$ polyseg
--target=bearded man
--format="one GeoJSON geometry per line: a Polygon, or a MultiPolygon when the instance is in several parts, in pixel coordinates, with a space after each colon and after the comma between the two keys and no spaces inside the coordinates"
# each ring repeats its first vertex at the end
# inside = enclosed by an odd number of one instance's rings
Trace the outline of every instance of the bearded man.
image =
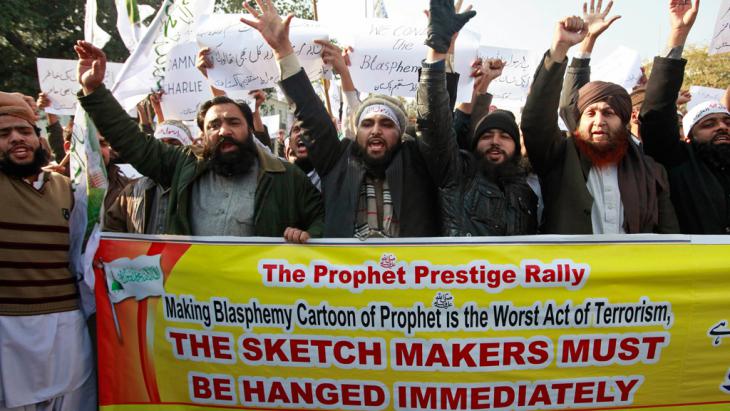
{"type": "Polygon", "coordinates": [[[69,269],[69,217],[74,203],[69,179],[63,175],[41,169],[49,162],[50,153],[43,148],[34,113],[21,98],[0,91],[0,195],[3,199],[0,217],[0,314],[0,410],[49,409],[63,411],[96,410],[96,379],[94,373],[92,347],[86,321],[80,309],[81,305],[77,279],[69,269]]]}
{"type": "Polygon", "coordinates": [[[236,102],[224,96],[215,97],[201,105],[196,120],[204,136],[204,148],[202,154],[189,147],[170,146],[140,131],[135,121],[129,117],[103,84],[106,57],[101,50],[86,42],[80,41],[74,46],[79,57],[78,78],[83,90],[78,97],[82,106],[115,150],[141,173],[170,190],[165,226],[165,233],[187,235],[284,237],[287,241],[300,243],[321,235],[324,210],[319,193],[298,168],[270,155],[253,141],[253,114],[246,104],[236,102]]]}
{"type": "Polygon", "coordinates": [[[682,234],[730,234],[730,115],[728,108],[717,102],[707,102],[697,105],[684,116],[682,124],[685,133],[689,140],[689,144],[681,140],[677,112],[676,96],[682,85],[686,60],[682,59],[683,46],[698,14],[699,2],[677,1],[669,5],[671,27],[666,56],[655,58],[640,116],[640,128],[646,152],[654,157],[667,168],[674,203],[682,234]]]}
{"type": "Polygon", "coordinates": [[[291,163],[299,167],[307,176],[315,187],[321,192],[321,180],[309,158],[307,147],[303,142],[301,138],[302,131],[299,122],[296,122],[291,128],[290,135],[285,139],[284,150],[286,159],[291,163]]]}
{"type": "Polygon", "coordinates": [[[631,100],[627,92],[616,84],[601,82],[590,82],[579,90],[576,106],[578,125],[573,135],[566,137],[559,131],[557,113],[564,74],[567,66],[567,51],[583,40],[587,33],[586,23],[580,17],[569,17],[558,23],[551,49],[547,52],[538,68],[522,117],[522,128],[528,155],[533,168],[540,178],[545,207],[541,232],[555,234],[673,233],[678,231],[678,225],[669,195],[669,185],[663,168],[641,152],[638,146],[630,143],[631,100]]]}
{"type": "MultiPolygon", "coordinates": [[[[468,143],[468,150],[459,150],[451,113],[446,85],[446,55],[429,46],[421,72],[417,96],[417,136],[423,140],[424,155],[431,170],[432,176],[439,188],[440,203],[444,220],[444,234],[450,236],[494,236],[535,234],[537,230],[537,197],[527,183],[527,173],[520,165],[521,153],[519,128],[511,111],[496,110],[478,120],[468,143]]],[[[458,19],[452,0],[434,3],[436,12],[430,14],[431,18],[445,21],[458,19]]],[[[501,73],[501,62],[494,73],[483,74],[496,79],[501,73]]]]}
{"type": "Polygon", "coordinates": [[[301,138],[307,149],[312,165],[321,178],[326,211],[324,237],[357,237],[363,239],[375,237],[412,237],[435,236],[440,233],[440,222],[436,191],[421,154],[418,142],[406,134],[407,118],[402,104],[396,99],[386,96],[373,96],[363,101],[356,114],[357,132],[355,141],[348,139],[339,140],[337,131],[321,100],[317,96],[293,49],[289,34],[290,15],[282,19],[271,1],[256,2],[261,10],[256,10],[246,2],[244,6],[252,17],[243,17],[241,21],[257,30],[272,49],[281,73],[280,86],[295,107],[294,114],[302,130],[301,138]]]}

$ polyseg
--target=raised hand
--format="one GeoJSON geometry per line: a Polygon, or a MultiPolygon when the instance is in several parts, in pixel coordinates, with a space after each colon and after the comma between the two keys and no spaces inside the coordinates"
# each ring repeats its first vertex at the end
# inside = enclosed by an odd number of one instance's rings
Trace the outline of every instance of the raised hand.
{"type": "Polygon", "coordinates": [[[36,101],[36,104],[39,109],[44,110],[51,105],[51,101],[47,94],[43,92],[40,92],[36,101]]]}
{"type": "Polygon", "coordinates": [[[202,74],[207,79],[207,69],[213,68],[213,64],[210,58],[210,49],[206,47],[200,49],[197,54],[196,61],[196,67],[202,74]]]}
{"type": "Polygon", "coordinates": [[[487,92],[488,88],[492,81],[501,75],[506,64],[507,63],[499,59],[484,59],[482,62],[476,61],[472,68],[472,77],[475,77],[474,90],[477,94],[483,94],[487,92]]]}
{"type": "Polygon", "coordinates": [[[684,45],[688,35],[696,19],[699,10],[700,0],[695,0],[693,5],[690,0],[670,0],[669,8],[670,16],[670,25],[671,29],[669,43],[670,48],[684,45]]]}
{"type": "Polygon", "coordinates": [[[700,0],[695,0],[694,4],[692,4],[691,0],[670,0],[669,11],[670,9],[670,20],[672,29],[681,29],[689,31],[693,25],[696,19],[698,13],[700,0]]]}
{"type": "Polygon", "coordinates": [[[164,114],[163,109],[162,111],[161,101],[163,97],[164,91],[160,90],[162,91],[153,92],[149,94],[149,100],[152,106],[156,116],[158,124],[165,121],[164,114]]]}
{"type": "Polygon", "coordinates": [[[349,53],[347,53],[340,48],[329,41],[325,40],[314,40],[315,43],[323,47],[322,54],[322,58],[325,64],[331,65],[334,70],[337,74],[340,74],[347,70],[349,65],[349,53]]]}
{"type": "Polygon", "coordinates": [[[255,111],[259,111],[260,108],[263,103],[266,99],[266,95],[263,90],[253,90],[249,92],[249,95],[254,99],[255,103],[255,111]]]}
{"type": "Polygon", "coordinates": [[[554,36],[553,43],[550,53],[553,60],[560,62],[564,61],[570,48],[579,43],[587,36],[587,28],[584,21],[579,17],[575,16],[571,16],[565,18],[558,23],[554,36]]]}
{"type": "Polygon", "coordinates": [[[678,97],[676,103],[677,106],[684,104],[685,104],[691,101],[692,97],[691,93],[689,91],[685,90],[686,91],[681,91],[678,93],[678,97]]]}
{"type": "Polygon", "coordinates": [[[621,18],[621,16],[613,16],[608,19],[608,15],[613,5],[613,1],[609,1],[609,2],[605,9],[601,12],[602,0],[590,0],[590,8],[587,2],[584,3],[583,8],[583,19],[587,29],[586,37],[583,41],[581,51],[586,52],[591,52],[597,38],[613,24],[617,20],[621,18]]]}
{"type": "Polygon", "coordinates": [[[290,24],[294,14],[289,14],[283,20],[279,15],[272,1],[273,0],[256,0],[260,12],[244,2],[243,6],[252,16],[254,20],[241,17],[240,21],[257,30],[262,36],[267,43],[274,51],[276,60],[280,60],[294,52],[289,37],[290,24]]]}
{"type": "Polygon", "coordinates": [[[486,78],[488,78],[490,81],[500,77],[507,62],[499,59],[485,59],[482,65],[482,70],[486,78]]]}
{"type": "MultiPolygon", "coordinates": [[[[40,92],[36,101],[34,102],[39,110],[44,110],[48,107],[50,107],[52,103],[50,99],[46,93],[40,92]]],[[[46,114],[49,125],[55,124],[58,120],[58,118],[55,114],[47,113],[46,114]]]]}
{"type": "MultiPolygon", "coordinates": [[[[438,53],[444,54],[449,51],[452,41],[458,33],[469,20],[476,15],[476,11],[471,10],[468,6],[465,12],[458,13],[452,0],[430,0],[429,19],[427,37],[425,44],[438,53]]],[[[461,2],[459,2],[459,7],[461,6],[461,2]]]]}
{"type": "Polygon", "coordinates": [[[85,41],[78,41],[74,48],[78,56],[77,73],[77,78],[82,87],[84,94],[87,95],[91,93],[103,84],[106,67],[106,56],[103,51],[90,43],[85,41]]]}

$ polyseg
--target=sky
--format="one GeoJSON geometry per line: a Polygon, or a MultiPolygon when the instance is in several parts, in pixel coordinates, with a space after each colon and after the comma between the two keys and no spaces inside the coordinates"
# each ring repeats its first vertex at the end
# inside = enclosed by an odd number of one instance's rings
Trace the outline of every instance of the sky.
{"type": "MultiPolygon", "coordinates": [[[[481,43],[486,45],[534,50],[541,53],[549,48],[555,25],[562,18],[569,15],[581,15],[583,2],[576,0],[472,0],[464,0],[464,4],[472,4],[478,15],[467,24],[468,29],[481,33],[481,43]]],[[[643,61],[649,60],[664,51],[669,33],[668,0],[615,0],[610,16],[621,14],[622,18],[615,22],[600,38],[594,51],[594,58],[599,59],[606,56],[621,45],[633,48],[638,51],[643,61]]],[[[722,0],[702,0],[697,20],[688,39],[688,44],[708,46],[722,0]]],[[[384,0],[389,17],[422,18],[421,10],[428,7],[428,0],[384,0]]],[[[347,3],[352,7],[353,0],[339,0],[338,4],[347,3]]]]}

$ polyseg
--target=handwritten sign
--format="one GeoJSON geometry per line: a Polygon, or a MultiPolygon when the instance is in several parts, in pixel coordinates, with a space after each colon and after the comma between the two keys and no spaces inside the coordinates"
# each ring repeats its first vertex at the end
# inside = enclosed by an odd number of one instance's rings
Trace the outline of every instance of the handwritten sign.
{"type": "MultiPolygon", "coordinates": [[[[225,90],[251,90],[273,87],[281,78],[272,50],[257,31],[240,22],[241,15],[211,15],[202,24],[197,33],[197,41],[200,47],[207,47],[211,49],[211,57],[214,67],[208,70],[209,79],[215,87],[225,90]]],[[[316,22],[294,18],[290,28],[290,37],[297,57],[312,81],[321,78],[323,71],[323,63],[321,57],[322,47],[314,43],[314,39],[328,39],[327,31],[316,22]]]]}
{"type": "MultiPolygon", "coordinates": [[[[38,77],[41,91],[47,94],[52,104],[45,109],[46,113],[62,115],[74,115],[77,101],[76,94],[80,87],[77,78],[77,61],[57,59],[37,58],[37,63],[38,77]]],[[[109,87],[113,84],[123,64],[118,63],[107,63],[107,69],[105,75],[104,83],[109,87]]]]}
{"type": "Polygon", "coordinates": [[[164,93],[161,103],[165,117],[170,119],[187,120],[195,119],[200,104],[212,98],[212,94],[207,80],[195,66],[198,49],[196,42],[188,42],[179,44],[171,49],[168,55],[164,81],[161,89],[164,93]]]}
{"type": "Polygon", "coordinates": [[[690,110],[694,107],[704,102],[709,101],[713,101],[717,102],[722,100],[724,95],[726,91],[721,89],[707,87],[697,86],[691,86],[689,91],[693,98],[687,103],[687,110],[690,110]]]}
{"type": "Polygon", "coordinates": [[[622,86],[630,93],[642,75],[641,68],[641,57],[637,51],[623,46],[620,46],[607,57],[592,67],[591,76],[591,81],[602,81],[611,82],[622,86]]]}
{"type": "MultiPolygon", "coordinates": [[[[421,66],[421,62],[426,56],[427,47],[423,44],[427,29],[425,19],[416,23],[389,19],[369,19],[363,25],[350,29],[355,32],[352,46],[354,51],[350,56],[352,64],[350,69],[355,85],[361,92],[365,92],[405,97],[415,97],[418,83],[418,70],[421,66]]],[[[461,74],[457,97],[457,101],[470,101],[472,92],[473,80],[469,75],[471,62],[477,57],[479,34],[462,29],[456,44],[454,70],[461,74]]]]}
{"type": "Polygon", "coordinates": [[[160,89],[166,75],[165,71],[169,53],[176,45],[194,40],[195,30],[201,18],[212,13],[215,5],[215,0],[197,0],[193,2],[188,0],[166,0],[150,25],[139,44],[126,61],[122,72],[112,89],[113,94],[126,110],[133,109],[139,101],[152,91],[160,89]]]}
{"type": "Polygon", "coordinates": [[[724,0],[721,5],[710,45],[708,49],[708,54],[712,55],[730,52],[730,0],[724,0]]]}
{"type": "Polygon", "coordinates": [[[490,84],[488,92],[493,95],[493,104],[499,106],[510,106],[514,107],[517,103],[524,105],[537,65],[540,61],[541,54],[526,50],[486,46],[480,46],[479,51],[479,57],[483,59],[499,59],[505,61],[506,65],[500,77],[496,79],[490,84]]]}

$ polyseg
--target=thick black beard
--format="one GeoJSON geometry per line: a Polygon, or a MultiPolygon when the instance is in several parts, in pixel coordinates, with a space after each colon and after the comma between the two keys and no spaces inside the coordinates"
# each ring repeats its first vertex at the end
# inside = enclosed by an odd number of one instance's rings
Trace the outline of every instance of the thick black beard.
{"type": "Polygon", "coordinates": [[[306,174],[310,172],[314,169],[314,167],[310,159],[308,158],[297,158],[293,163],[297,166],[306,174]]]}
{"type": "Polygon", "coordinates": [[[34,157],[32,162],[28,164],[18,164],[14,162],[7,156],[0,157],[0,170],[7,175],[18,178],[23,178],[35,176],[41,173],[43,167],[47,165],[49,162],[50,155],[44,150],[42,146],[39,146],[34,152],[34,157]]]}
{"type": "Polygon", "coordinates": [[[705,162],[711,167],[715,169],[721,169],[730,167],[730,144],[698,143],[694,141],[692,143],[699,158],[705,162]]]}
{"type": "Polygon", "coordinates": [[[507,160],[498,164],[491,161],[483,157],[479,161],[480,171],[485,178],[496,183],[502,187],[508,184],[517,182],[524,178],[527,174],[525,170],[519,163],[519,157],[513,156],[507,160]]]}
{"type": "Polygon", "coordinates": [[[225,177],[229,177],[243,175],[249,172],[253,166],[257,158],[257,152],[255,144],[252,139],[253,135],[251,134],[244,144],[229,137],[224,137],[219,140],[215,146],[206,146],[204,152],[204,156],[210,160],[213,171],[217,174],[225,177]],[[220,147],[224,142],[228,142],[237,146],[239,150],[225,154],[220,152],[220,147]]]}
{"type": "Polygon", "coordinates": [[[380,158],[374,158],[367,154],[366,149],[362,148],[356,142],[351,145],[353,155],[361,160],[365,167],[366,172],[375,177],[381,178],[385,178],[385,173],[392,160],[397,153],[400,147],[400,143],[394,147],[387,150],[385,154],[380,158]]]}

